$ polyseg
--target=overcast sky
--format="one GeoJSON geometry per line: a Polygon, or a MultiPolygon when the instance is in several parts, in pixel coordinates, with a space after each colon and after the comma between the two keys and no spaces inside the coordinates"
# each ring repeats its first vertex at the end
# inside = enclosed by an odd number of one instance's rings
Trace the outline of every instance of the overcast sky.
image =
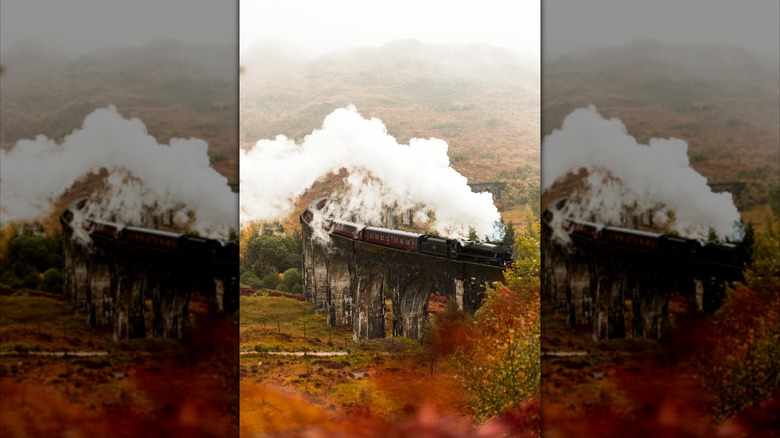
{"type": "Polygon", "coordinates": [[[544,0],[542,8],[543,58],[550,59],[576,49],[598,46],[619,46],[634,40],[651,38],[670,43],[728,43],[774,58],[780,57],[780,1],[776,0],[610,0],[567,1],[559,0],[544,0]]]}
{"type": "Polygon", "coordinates": [[[242,52],[260,39],[273,39],[287,41],[319,53],[339,48],[359,46],[379,46],[398,39],[414,38],[426,43],[488,43],[511,50],[538,62],[540,42],[540,6],[538,0],[485,0],[468,2],[440,0],[399,0],[380,2],[357,0],[324,1],[320,0],[240,0],[240,43],[242,52]]]}
{"type": "Polygon", "coordinates": [[[120,46],[139,46],[154,40],[172,38],[191,43],[237,43],[238,0],[80,0],[1,0],[0,5],[0,49],[5,49],[22,39],[37,39],[55,43],[73,52],[84,53],[98,48],[120,46]]]}

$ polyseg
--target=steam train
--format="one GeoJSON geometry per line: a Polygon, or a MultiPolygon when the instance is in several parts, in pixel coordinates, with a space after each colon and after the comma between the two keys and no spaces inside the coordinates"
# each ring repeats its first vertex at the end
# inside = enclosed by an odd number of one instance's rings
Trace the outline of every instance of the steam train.
{"type": "MultiPolygon", "coordinates": [[[[398,230],[368,226],[329,217],[325,220],[324,228],[331,234],[347,237],[351,239],[411,252],[457,260],[467,261],[498,266],[505,268],[512,267],[512,249],[508,246],[489,243],[457,240],[398,230]]],[[[327,198],[321,198],[311,203],[301,217],[309,224],[313,220],[315,211],[321,210],[325,205],[327,198]]]]}
{"type": "MultiPolygon", "coordinates": [[[[575,242],[581,245],[592,246],[599,250],[616,252],[622,249],[629,248],[636,252],[652,253],[662,256],[681,258],[704,263],[742,268],[750,259],[750,251],[744,245],[720,242],[704,241],[665,234],[603,225],[588,221],[567,217],[561,217],[561,226],[575,242]]],[[[550,226],[555,216],[560,214],[566,203],[566,198],[559,198],[551,203],[542,216],[543,221],[550,226]]]]}
{"type": "MultiPolygon", "coordinates": [[[[83,229],[88,232],[91,238],[96,242],[113,243],[130,250],[140,248],[180,254],[193,257],[220,260],[227,260],[235,257],[238,252],[237,242],[208,239],[184,233],[179,233],[129,226],[105,220],[92,218],[84,218],[82,225],[83,229]]],[[[63,225],[72,226],[72,222],[75,216],[75,211],[83,209],[86,203],[86,198],[81,198],[72,202],[61,216],[60,220],[63,225]]]]}

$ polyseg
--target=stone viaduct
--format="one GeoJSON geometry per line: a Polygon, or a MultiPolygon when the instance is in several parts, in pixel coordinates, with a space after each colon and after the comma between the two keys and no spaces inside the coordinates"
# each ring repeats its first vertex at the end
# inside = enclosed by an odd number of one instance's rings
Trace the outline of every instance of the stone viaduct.
{"type": "Polygon", "coordinates": [[[211,309],[234,314],[238,309],[238,248],[236,243],[206,239],[142,228],[117,227],[112,223],[77,217],[87,200],[82,199],[72,202],[60,218],[63,231],[63,278],[65,295],[80,310],[86,313],[88,326],[112,326],[114,341],[147,337],[147,298],[152,302],[152,335],[180,339],[185,332],[189,317],[189,301],[191,294],[198,293],[205,296],[211,309]]]}
{"type": "Polygon", "coordinates": [[[326,243],[314,238],[312,226],[301,216],[303,248],[303,283],[305,296],[315,310],[326,313],[329,326],[351,325],[355,341],[385,337],[385,299],[392,301],[392,335],[418,339],[422,334],[423,323],[427,315],[428,299],[432,292],[445,296],[448,302],[457,304],[458,308],[470,313],[478,309],[484,297],[484,284],[503,280],[503,268],[489,265],[427,255],[374,244],[343,236],[330,234],[326,243]]]}
{"type": "MultiPolygon", "coordinates": [[[[719,307],[723,299],[726,282],[741,280],[744,258],[733,245],[715,245],[708,247],[688,239],[673,239],[679,246],[668,248],[649,248],[647,242],[624,242],[619,244],[570,234],[571,244],[563,244],[554,239],[550,221],[542,220],[542,271],[543,297],[553,303],[556,312],[566,313],[569,326],[590,326],[596,341],[628,337],[661,338],[668,323],[668,308],[671,294],[683,295],[691,308],[712,313],[719,307]]],[[[661,238],[651,233],[644,233],[647,239],[661,238]]],[[[544,215],[550,218],[549,208],[544,215]]],[[[637,231],[624,229],[628,233],[637,231]]]]}

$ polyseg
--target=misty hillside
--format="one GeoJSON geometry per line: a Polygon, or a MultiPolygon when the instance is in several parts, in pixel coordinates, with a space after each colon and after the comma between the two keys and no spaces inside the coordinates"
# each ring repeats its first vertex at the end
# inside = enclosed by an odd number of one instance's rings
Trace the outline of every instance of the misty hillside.
{"type": "Polygon", "coordinates": [[[126,47],[100,50],[77,57],[60,52],[55,46],[33,41],[20,42],[0,53],[0,63],[5,68],[0,83],[2,98],[0,105],[0,147],[10,149],[20,139],[35,138],[39,133],[59,140],[81,126],[85,116],[98,108],[114,104],[124,117],[136,117],[142,120],[151,134],[161,143],[168,143],[172,137],[205,139],[209,145],[209,154],[215,168],[233,183],[237,182],[237,142],[236,123],[238,110],[236,80],[238,72],[235,46],[186,44],[175,40],[160,40],[138,47],[126,47]]]}
{"type": "Polygon", "coordinates": [[[380,47],[360,47],[335,51],[318,57],[310,57],[294,48],[269,40],[246,50],[242,56],[241,98],[241,140],[249,144],[281,134],[299,140],[321,125],[324,117],[337,108],[353,103],[365,117],[379,117],[399,142],[406,143],[413,137],[446,139],[450,146],[450,157],[457,156],[454,167],[473,180],[489,180],[500,170],[527,164],[539,167],[539,82],[537,72],[523,64],[512,52],[485,44],[427,44],[414,40],[399,40],[380,47]]]}
{"type": "Polygon", "coordinates": [[[652,137],[666,138],[673,137],[684,139],[689,145],[689,154],[693,167],[712,181],[747,180],[752,175],[770,174],[769,179],[776,179],[780,165],[780,80],[777,62],[762,58],[744,49],[724,44],[668,44],[650,40],[633,42],[617,48],[604,48],[579,51],[550,60],[543,65],[544,83],[543,136],[560,127],[564,117],[578,107],[594,104],[602,115],[621,119],[631,134],[644,144],[652,137]]]}

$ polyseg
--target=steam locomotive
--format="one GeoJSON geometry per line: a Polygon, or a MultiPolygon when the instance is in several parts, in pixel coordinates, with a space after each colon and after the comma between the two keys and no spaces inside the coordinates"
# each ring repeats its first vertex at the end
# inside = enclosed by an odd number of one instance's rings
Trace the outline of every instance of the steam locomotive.
{"type": "MultiPolygon", "coordinates": [[[[120,245],[124,248],[129,250],[142,248],[174,253],[200,258],[227,260],[235,257],[238,251],[237,242],[208,239],[184,233],[179,233],[129,226],[105,220],[92,218],[85,218],[82,226],[94,241],[120,245]]],[[[81,198],[72,202],[60,218],[61,224],[70,226],[75,216],[75,211],[83,209],[86,203],[86,198],[81,198]]]]}
{"type": "MultiPolygon", "coordinates": [[[[489,243],[450,239],[398,230],[368,226],[329,217],[325,221],[325,228],[329,233],[373,244],[434,256],[486,264],[507,268],[512,266],[512,250],[508,246],[489,243]]],[[[327,198],[321,198],[311,203],[303,214],[302,219],[309,223],[313,220],[315,211],[321,210],[325,205],[327,198]]]]}
{"type": "MultiPolygon", "coordinates": [[[[630,248],[636,252],[654,253],[661,256],[683,258],[693,261],[730,267],[743,267],[750,259],[750,250],[743,245],[730,243],[707,241],[703,241],[660,233],[609,226],[579,219],[564,217],[560,219],[562,227],[574,241],[581,245],[589,245],[604,251],[615,251],[621,248],[630,248]]],[[[543,221],[549,226],[565,205],[567,198],[559,198],[551,203],[542,216],[543,221]]]]}

